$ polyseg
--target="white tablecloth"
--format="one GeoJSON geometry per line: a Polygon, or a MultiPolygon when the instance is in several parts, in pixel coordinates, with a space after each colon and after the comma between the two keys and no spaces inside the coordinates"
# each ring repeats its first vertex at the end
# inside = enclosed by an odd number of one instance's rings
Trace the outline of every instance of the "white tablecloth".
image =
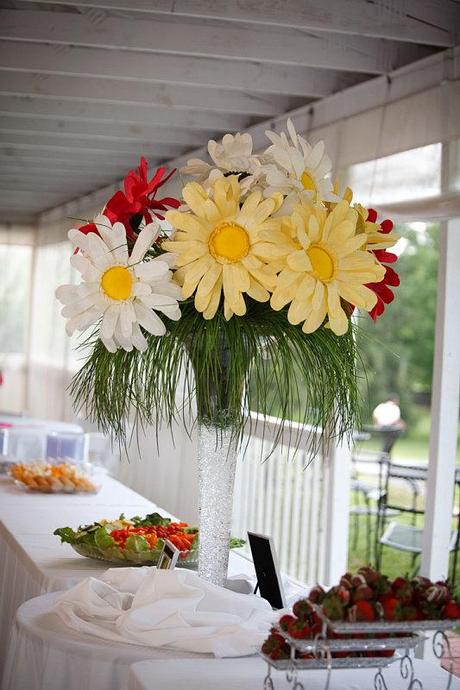
{"type": "MultiPolygon", "coordinates": [[[[258,657],[234,660],[196,659],[154,661],[145,661],[134,664],[130,669],[128,690],[216,690],[262,690],[267,665],[258,657]]],[[[329,690],[374,690],[374,682],[375,670],[333,670],[329,690]]],[[[423,683],[424,690],[447,690],[449,674],[432,663],[415,660],[414,665],[416,675],[423,683]]],[[[323,671],[310,671],[299,674],[299,678],[304,684],[305,690],[325,690],[327,674],[323,671]]],[[[401,679],[398,662],[382,671],[389,690],[407,690],[408,682],[401,679]]],[[[276,690],[292,690],[292,684],[287,683],[284,672],[272,671],[273,682],[276,690]]],[[[452,676],[450,690],[460,690],[460,680],[452,676]]]]}
{"type": "Polygon", "coordinates": [[[25,601],[40,594],[69,588],[85,577],[99,574],[107,569],[107,564],[83,558],[74,552],[70,545],[60,543],[60,539],[52,534],[55,528],[69,525],[73,527],[106,517],[116,517],[123,511],[129,516],[158,510],[157,506],[112,478],[104,474],[102,488],[98,494],[45,494],[26,492],[18,488],[8,478],[0,477],[0,678],[11,628],[17,608],[25,601]]]}
{"type": "MultiPolygon", "coordinates": [[[[6,478],[0,479],[0,679],[12,630],[15,612],[22,603],[41,594],[69,588],[86,577],[99,575],[107,569],[108,564],[84,558],[75,553],[69,544],[61,544],[59,538],[53,535],[55,527],[70,526],[75,527],[104,517],[115,518],[123,511],[128,517],[137,514],[146,514],[157,510],[167,516],[167,512],[110,477],[104,475],[102,489],[96,495],[84,494],[73,495],[57,494],[42,494],[22,491],[6,478]]],[[[15,633],[10,647],[13,658],[24,658],[25,649],[37,665],[42,653],[47,657],[48,668],[52,668],[50,661],[54,654],[52,647],[59,635],[40,641],[38,634],[31,643],[30,633],[24,627],[22,636],[15,633]],[[19,646],[16,650],[14,639],[19,646]]],[[[250,576],[254,575],[252,563],[232,552],[230,559],[229,573],[233,575],[244,574],[250,576]]],[[[83,682],[76,687],[92,690],[102,688],[126,690],[121,684],[116,686],[112,684],[89,685],[83,682]]],[[[71,652],[74,647],[70,644],[63,650],[55,652],[66,660],[64,665],[72,665],[71,652]]],[[[112,654],[107,666],[108,677],[112,678],[111,664],[123,663],[112,654]]],[[[43,687],[49,690],[48,686],[32,685],[28,686],[14,685],[25,690],[43,687]]],[[[119,655],[121,660],[131,657],[132,651],[119,655]]],[[[292,587],[292,595],[300,596],[301,590],[292,587]]],[[[91,671],[103,677],[102,667],[91,671]]],[[[70,690],[67,683],[55,688],[70,690]]],[[[92,637],[86,648],[87,652],[93,645],[92,637]]],[[[140,658],[146,658],[144,649],[140,658]]],[[[85,678],[81,673],[76,679],[85,678]]],[[[39,680],[34,674],[34,682],[39,680]]]]}

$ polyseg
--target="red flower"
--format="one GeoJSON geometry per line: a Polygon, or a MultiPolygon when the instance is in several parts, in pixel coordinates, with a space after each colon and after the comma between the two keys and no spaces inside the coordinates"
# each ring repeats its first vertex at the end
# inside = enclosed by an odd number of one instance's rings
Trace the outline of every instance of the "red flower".
{"type": "MultiPolygon", "coordinates": [[[[166,211],[168,207],[176,208],[181,204],[177,199],[170,197],[159,199],[154,198],[158,189],[166,183],[174,173],[175,168],[165,177],[166,167],[158,168],[153,178],[148,182],[148,163],[142,156],[137,170],[131,170],[124,179],[124,191],[117,191],[108,201],[103,212],[112,224],[116,222],[122,222],[126,229],[128,239],[132,241],[136,240],[138,228],[143,219],[147,223],[152,222],[154,216],[163,219],[159,211],[166,211]]],[[[98,232],[94,223],[88,223],[78,229],[83,233],[98,232]]]]}
{"type": "MultiPolygon", "coordinates": [[[[390,287],[397,287],[400,283],[399,277],[392,267],[387,265],[396,262],[398,257],[394,253],[386,251],[385,249],[379,249],[372,252],[380,263],[384,264],[385,270],[385,274],[382,280],[378,283],[372,283],[365,285],[377,295],[377,302],[373,309],[369,312],[374,321],[383,314],[386,305],[392,302],[394,298],[394,294],[390,287]]],[[[380,232],[384,234],[390,233],[393,228],[393,222],[387,219],[380,223],[380,232]]],[[[367,220],[375,224],[377,217],[377,212],[373,209],[369,209],[367,220]]]]}

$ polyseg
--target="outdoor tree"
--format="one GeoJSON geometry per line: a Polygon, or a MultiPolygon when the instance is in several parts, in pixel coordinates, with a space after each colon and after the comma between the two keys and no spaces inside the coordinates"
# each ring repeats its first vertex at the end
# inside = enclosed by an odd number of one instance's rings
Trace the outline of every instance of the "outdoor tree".
{"type": "Polygon", "coordinates": [[[357,335],[363,365],[367,372],[367,380],[362,379],[362,392],[366,401],[365,418],[369,421],[373,408],[393,391],[401,396],[403,417],[411,420],[415,401],[428,403],[431,390],[436,302],[439,227],[431,226],[424,231],[419,231],[403,225],[396,230],[406,240],[406,245],[396,265],[403,288],[396,288],[397,298],[375,324],[364,314],[359,317],[357,335]]]}

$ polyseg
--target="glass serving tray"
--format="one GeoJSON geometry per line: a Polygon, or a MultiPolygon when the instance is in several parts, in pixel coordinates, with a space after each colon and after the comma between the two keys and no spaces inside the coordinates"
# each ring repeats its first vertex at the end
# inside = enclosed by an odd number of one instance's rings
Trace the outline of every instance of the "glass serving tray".
{"type": "MultiPolygon", "coordinates": [[[[138,553],[130,552],[128,557],[120,550],[116,548],[110,548],[105,551],[95,546],[73,544],[69,545],[80,555],[86,557],[104,561],[112,564],[127,565],[157,565],[162,550],[143,551],[138,553]]],[[[176,566],[183,567],[192,567],[198,564],[198,548],[187,552],[181,552],[176,566]]]]}
{"type": "Polygon", "coordinates": [[[310,602],[309,604],[322,621],[334,632],[351,634],[356,633],[380,633],[403,632],[410,634],[420,631],[443,631],[448,630],[460,625],[460,619],[447,619],[412,621],[388,621],[358,622],[354,623],[341,621],[334,621],[327,618],[320,607],[310,602]]]}
{"type": "Polygon", "coordinates": [[[35,493],[58,494],[94,494],[99,492],[101,485],[96,483],[91,479],[86,478],[91,484],[91,488],[83,488],[71,487],[63,485],[59,487],[51,486],[31,486],[17,479],[13,480],[15,485],[28,492],[35,493]]]}
{"type": "Polygon", "coordinates": [[[305,670],[349,669],[368,669],[373,668],[378,669],[388,666],[397,660],[400,661],[402,657],[397,653],[391,657],[362,657],[324,658],[298,659],[274,660],[260,651],[259,655],[273,668],[280,671],[305,670]]]}
{"type": "MultiPolygon", "coordinates": [[[[414,649],[425,637],[415,632],[399,637],[390,636],[383,638],[375,638],[339,639],[323,638],[299,639],[291,637],[288,633],[278,626],[275,626],[278,631],[289,644],[297,650],[301,652],[310,652],[315,653],[319,647],[327,646],[331,652],[336,651],[352,652],[353,651],[378,651],[400,649],[414,649]]],[[[361,627],[361,634],[364,629],[361,627]]]]}

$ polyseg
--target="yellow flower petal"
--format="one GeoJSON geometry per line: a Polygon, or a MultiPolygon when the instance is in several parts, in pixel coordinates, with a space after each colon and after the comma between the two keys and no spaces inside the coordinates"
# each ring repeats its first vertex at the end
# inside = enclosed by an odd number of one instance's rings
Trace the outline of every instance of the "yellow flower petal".
{"type": "Polygon", "coordinates": [[[212,260],[208,255],[204,255],[188,266],[188,271],[184,274],[182,294],[185,300],[194,293],[201,279],[209,270],[213,264],[212,260]]]}
{"type": "Polygon", "coordinates": [[[310,261],[305,251],[303,249],[294,252],[289,255],[286,260],[289,267],[294,271],[304,272],[312,270],[312,266],[310,261]]]}
{"type": "Polygon", "coordinates": [[[247,294],[253,299],[259,302],[267,302],[270,298],[270,293],[257,281],[254,278],[250,277],[250,286],[248,290],[247,289],[247,294]]]}
{"type": "Polygon", "coordinates": [[[222,289],[222,277],[220,276],[217,281],[212,291],[208,305],[203,312],[203,317],[208,320],[214,317],[217,311],[219,305],[222,289]]]}

